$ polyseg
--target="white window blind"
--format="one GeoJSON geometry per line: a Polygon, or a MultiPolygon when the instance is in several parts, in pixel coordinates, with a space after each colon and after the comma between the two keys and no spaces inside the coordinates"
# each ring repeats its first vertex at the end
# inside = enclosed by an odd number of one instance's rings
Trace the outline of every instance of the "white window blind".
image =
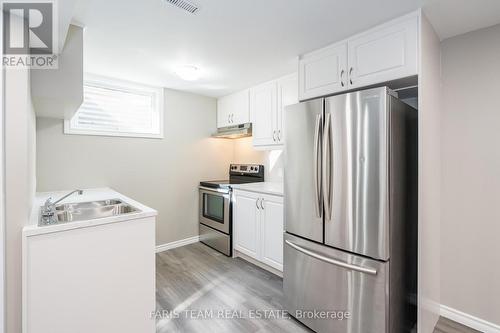
{"type": "Polygon", "coordinates": [[[84,86],[84,100],[81,106],[70,121],[65,121],[65,133],[70,134],[101,135],[163,138],[163,97],[162,90],[121,81],[108,79],[94,79],[85,81],[84,86]]]}

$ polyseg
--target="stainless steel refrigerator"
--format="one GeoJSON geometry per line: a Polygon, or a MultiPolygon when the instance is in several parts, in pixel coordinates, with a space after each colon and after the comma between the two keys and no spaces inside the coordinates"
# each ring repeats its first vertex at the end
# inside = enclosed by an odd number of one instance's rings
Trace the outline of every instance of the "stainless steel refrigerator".
{"type": "Polygon", "coordinates": [[[397,98],[396,94],[387,88],[381,87],[308,101],[287,107],[284,115],[287,132],[284,181],[285,198],[284,292],[289,313],[317,332],[353,333],[408,332],[416,326],[417,200],[417,111],[397,98]]]}

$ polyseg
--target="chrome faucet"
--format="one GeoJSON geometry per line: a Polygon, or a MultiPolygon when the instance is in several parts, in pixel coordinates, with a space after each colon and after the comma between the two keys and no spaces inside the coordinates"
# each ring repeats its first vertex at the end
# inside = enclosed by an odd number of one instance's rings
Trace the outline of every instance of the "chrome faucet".
{"type": "Polygon", "coordinates": [[[42,219],[45,223],[46,224],[50,224],[56,212],[55,205],[68,197],[74,193],[78,193],[78,195],[82,195],[83,194],[83,190],[77,189],[65,195],[56,201],[52,203],[52,197],[49,197],[45,202],[43,208],[42,206],[41,215],[42,219]]]}

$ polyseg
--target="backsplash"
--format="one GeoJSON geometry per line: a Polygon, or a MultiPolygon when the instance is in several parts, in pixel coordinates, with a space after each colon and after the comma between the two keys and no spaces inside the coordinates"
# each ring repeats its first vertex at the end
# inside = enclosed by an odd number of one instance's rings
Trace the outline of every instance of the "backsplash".
{"type": "Polygon", "coordinates": [[[265,168],[265,180],[273,182],[283,182],[283,151],[281,150],[261,151],[254,148],[252,144],[252,138],[250,137],[233,140],[234,144],[234,152],[233,163],[263,164],[265,168]]]}

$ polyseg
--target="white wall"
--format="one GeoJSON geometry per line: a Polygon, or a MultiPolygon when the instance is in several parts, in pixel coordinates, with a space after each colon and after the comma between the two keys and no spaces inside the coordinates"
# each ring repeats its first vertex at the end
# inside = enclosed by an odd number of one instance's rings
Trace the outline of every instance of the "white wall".
{"type": "Polygon", "coordinates": [[[418,322],[418,332],[423,333],[432,333],[440,313],[440,256],[441,192],[441,149],[440,145],[442,113],[441,104],[442,89],[441,85],[440,42],[433,28],[424,16],[422,20],[420,69],[419,78],[419,117],[418,121],[419,131],[419,138],[418,143],[419,147],[418,212],[419,230],[418,235],[419,239],[418,258],[418,301],[419,305],[418,322]]]}
{"type": "Polygon", "coordinates": [[[5,200],[6,208],[5,214],[6,226],[5,250],[6,254],[6,322],[7,332],[21,332],[21,256],[22,252],[21,241],[22,227],[28,223],[35,189],[35,117],[31,101],[29,85],[29,70],[23,69],[7,69],[5,79],[5,186],[6,196],[5,200]]]}
{"type": "Polygon", "coordinates": [[[260,164],[264,165],[265,175],[265,181],[282,182],[283,180],[283,150],[279,150],[263,151],[254,149],[252,143],[252,137],[243,138],[234,140],[234,150],[233,163],[250,164],[260,164]]]}
{"type": "Polygon", "coordinates": [[[496,324],[500,326],[500,208],[500,109],[499,105],[500,87],[500,24],[494,27],[473,32],[446,40],[442,44],[442,55],[444,98],[444,109],[442,125],[442,188],[441,263],[442,267],[441,292],[442,304],[496,324]]]}
{"type": "Polygon", "coordinates": [[[63,135],[63,125],[61,120],[42,118],[37,119],[37,161],[38,191],[45,191],[108,186],[145,204],[158,210],[159,214],[157,226],[156,240],[158,245],[198,235],[198,185],[200,180],[227,178],[228,168],[233,156],[233,141],[210,138],[211,134],[216,131],[216,99],[165,89],[165,139],[124,138],[116,137],[63,135]]]}
{"type": "Polygon", "coordinates": [[[70,117],[78,110],[83,101],[83,43],[84,33],[83,28],[74,25],[70,25],[68,31],[63,51],[58,57],[58,69],[47,70],[45,69],[31,69],[31,90],[32,100],[38,116],[57,118],[70,117]]]}

